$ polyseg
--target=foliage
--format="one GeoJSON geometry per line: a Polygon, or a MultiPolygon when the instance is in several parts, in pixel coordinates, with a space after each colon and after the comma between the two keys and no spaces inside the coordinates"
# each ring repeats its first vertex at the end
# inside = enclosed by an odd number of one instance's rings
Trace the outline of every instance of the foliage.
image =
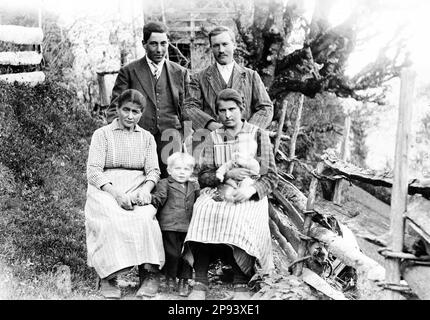
{"type": "Polygon", "coordinates": [[[235,20],[239,34],[239,45],[247,65],[259,71],[273,99],[277,99],[283,96],[287,92],[300,92],[309,97],[314,97],[319,93],[330,91],[343,98],[351,97],[359,100],[383,103],[385,96],[384,84],[389,80],[398,76],[401,69],[407,62],[404,45],[400,30],[395,35],[387,44],[383,45],[376,60],[352,78],[345,74],[346,66],[350,55],[362,39],[358,38],[359,31],[367,30],[376,22],[381,11],[381,4],[368,1],[359,1],[357,6],[342,24],[332,27],[328,20],[330,10],[337,5],[337,0],[324,0],[316,1],[312,19],[306,19],[303,14],[302,1],[290,1],[286,4],[279,0],[274,0],[267,2],[256,2],[254,21],[249,25],[244,23],[240,13],[235,20]],[[300,41],[296,42],[297,35],[301,35],[300,41]],[[377,89],[372,93],[366,89],[377,89]],[[396,53],[390,56],[391,50],[396,53]]]}
{"type": "Polygon", "coordinates": [[[85,234],[83,209],[85,200],[86,180],[85,169],[90,136],[100,124],[91,118],[88,112],[77,103],[73,93],[53,82],[48,82],[33,88],[23,85],[0,83],[0,112],[1,116],[0,137],[0,163],[4,168],[3,173],[13,183],[7,188],[0,188],[1,196],[6,200],[0,204],[3,213],[0,222],[0,252],[9,261],[19,262],[32,266],[35,272],[48,272],[57,264],[68,264],[75,275],[87,276],[91,275],[86,266],[85,234]]]}
{"type": "Polygon", "coordinates": [[[418,172],[421,172],[422,176],[426,177],[430,177],[430,117],[430,113],[427,113],[422,119],[420,127],[416,135],[417,149],[416,153],[412,161],[412,169],[418,172]]]}
{"type": "MultiPolygon", "coordinates": [[[[311,167],[315,168],[317,163],[324,151],[329,148],[337,148],[342,138],[345,115],[340,101],[335,95],[328,93],[317,95],[314,99],[304,98],[304,104],[300,132],[297,140],[295,153],[300,162],[304,163],[304,167],[300,165],[295,165],[293,173],[296,179],[294,184],[306,193],[311,177],[307,168],[311,167]]],[[[285,130],[288,135],[292,137],[294,124],[297,116],[297,104],[292,97],[297,96],[292,94],[289,98],[289,105],[293,106],[287,111],[285,130]]],[[[289,153],[289,140],[281,144],[281,149],[287,156],[289,153]]],[[[280,170],[285,170],[284,165],[286,164],[279,163],[280,170]]]]}
{"type": "Polygon", "coordinates": [[[44,38],[42,46],[43,54],[43,65],[44,71],[49,79],[52,81],[56,81],[61,82],[67,85],[73,80],[72,70],[75,58],[72,49],[72,44],[67,34],[58,23],[58,16],[51,13],[46,13],[44,17],[42,26],[44,33],[44,38]]]}

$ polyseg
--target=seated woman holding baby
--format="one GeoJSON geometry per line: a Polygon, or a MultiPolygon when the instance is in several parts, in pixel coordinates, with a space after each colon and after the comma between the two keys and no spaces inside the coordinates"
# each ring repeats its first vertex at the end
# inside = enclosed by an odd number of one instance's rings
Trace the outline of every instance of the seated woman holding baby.
{"type": "Polygon", "coordinates": [[[268,202],[267,195],[276,187],[278,179],[274,157],[269,137],[265,131],[247,122],[242,119],[243,104],[241,95],[234,89],[225,89],[218,94],[216,102],[216,111],[223,126],[207,135],[200,163],[199,179],[201,194],[195,204],[184,247],[186,259],[193,265],[195,272],[195,284],[188,299],[205,300],[208,286],[208,272],[210,263],[220,258],[232,267],[234,291],[234,299],[250,299],[248,284],[251,277],[257,272],[264,274],[269,272],[273,267],[270,231],[268,221],[268,202]]]}

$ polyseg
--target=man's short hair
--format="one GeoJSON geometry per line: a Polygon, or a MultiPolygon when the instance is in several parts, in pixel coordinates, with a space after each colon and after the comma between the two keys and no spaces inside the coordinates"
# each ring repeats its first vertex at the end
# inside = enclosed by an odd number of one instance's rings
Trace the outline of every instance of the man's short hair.
{"type": "Polygon", "coordinates": [[[195,161],[194,157],[187,153],[177,152],[174,153],[168,157],[167,162],[167,167],[170,168],[178,161],[182,161],[180,162],[190,166],[192,168],[194,168],[195,162],[195,161]]]}
{"type": "Polygon", "coordinates": [[[145,24],[143,28],[143,39],[145,43],[147,42],[153,32],[158,33],[164,33],[168,34],[168,29],[166,25],[160,22],[150,22],[146,24],[145,24]]]}
{"type": "Polygon", "coordinates": [[[130,102],[135,104],[139,106],[142,112],[143,112],[146,107],[147,102],[145,96],[140,92],[134,89],[127,89],[121,93],[118,99],[118,108],[121,108],[123,104],[130,102]]]}
{"type": "Polygon", "coordinates": [[[235,33],[229,28],[225,26],[219,26],[210,31],[209,36],[209,41],[211,46],[212,42],[211,44],[211,38],[220,34],[226,32],[230,35],[230,37],[234,44],[235,43],[236,43],[235,33]]]}
{"type": "Polygon", "coordinates": [[[215,103],[215,110],[218,115],[219,109],[219,102],[222,101],[231,101],[235,102],[238,107],[243,111],[244,110],[243,99],[242,95],[237,91],[235,89],[227,88],[228,89],[221,90],[217,95],[215,103]]]}

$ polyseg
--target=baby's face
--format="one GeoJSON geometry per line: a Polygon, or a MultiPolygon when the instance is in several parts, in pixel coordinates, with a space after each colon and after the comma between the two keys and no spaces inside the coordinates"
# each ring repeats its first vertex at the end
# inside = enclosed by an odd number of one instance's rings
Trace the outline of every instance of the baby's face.
{"type": "Polygon", "coordinates": [[[193,170],[192,166],[186,163],[181,163],[180,161],[176,161],[176,163],[173,163],[172,166],[168,167],[167,170],[173,179],[180,183],[183,183],[189,180],[193,172],[193,170]]]}

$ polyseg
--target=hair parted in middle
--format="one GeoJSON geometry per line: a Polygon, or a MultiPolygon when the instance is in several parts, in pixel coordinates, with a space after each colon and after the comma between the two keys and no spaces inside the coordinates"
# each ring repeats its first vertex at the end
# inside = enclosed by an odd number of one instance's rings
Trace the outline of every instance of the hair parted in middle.
{"type": "Polygon", "coordinates": [[[133,89],[127,89],[122,92],[118,99],[118,108],[121,108],[124,103],[130,102],[135,104],[139,106],[142,112],[146,107],[147,102],[145,97],[142,93],[137,90],[133,89]]]}
{"type": "Polygon", "coordinates": [[[168,157],[167,162],[167,167],[170,168],[178,161],[180,161],[185,164],[191,166],[189,167],[193,168],[195,164],[195,160],[193,156],[192,156],[188,153],[178,152],[176,152],[174,153],[168,157]]]}
{"type": "Polygon", "coordinates": [[[219,102],[222,101],[234,101],[239,108],[243,111],[244,110],[243,99],[242,95],[237,91],[235,89],[227,88],[228,89],[221,90],[217,95],[215,103],[215,110],[218,115],[219,107],[219,102]]]}
{"type": "Polygon", "coordinates": [[[157,22],[149,22],[143,26],[143,41],[146,43],[151,36],[152,33],[166,33],[168,37],[168,30],[167,26],[163,23],[159,22],[155,21],[157,22]]]}

